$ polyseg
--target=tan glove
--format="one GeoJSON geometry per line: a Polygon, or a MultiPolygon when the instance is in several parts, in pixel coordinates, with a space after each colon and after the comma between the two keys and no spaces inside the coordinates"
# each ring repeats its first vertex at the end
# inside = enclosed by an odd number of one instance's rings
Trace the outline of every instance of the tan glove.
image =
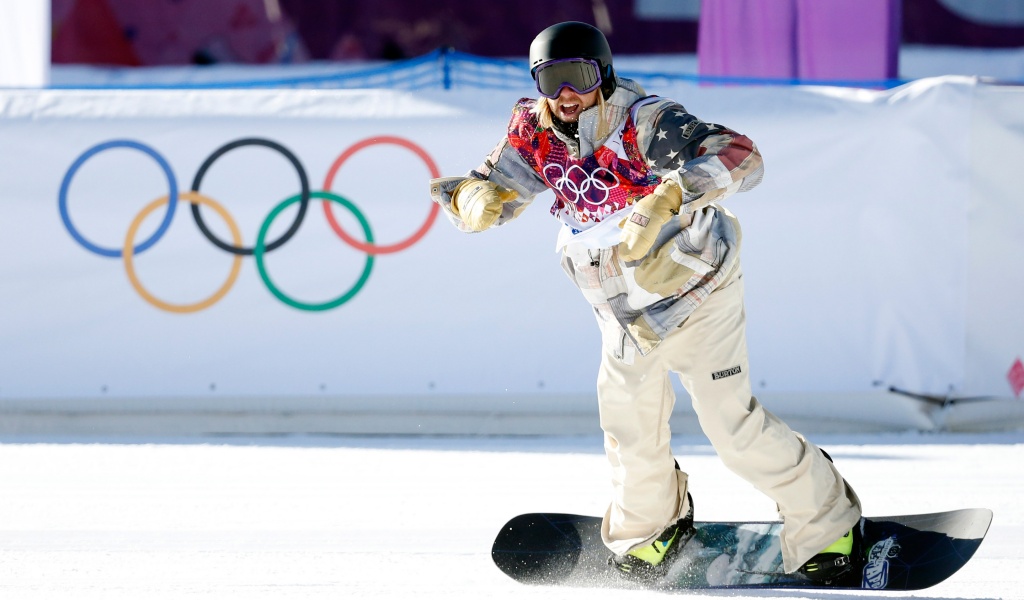
{"type": "Polygon", "coordinates": [[[452,210],[472,231],[482,231],[489,228],[496,222],[502,211],[502,204],[516,199],[518,195],[515,191],[502,188],[489,181],[470,178],[458,185],[452,193],[452,210]]]}
{"type": "Polygon", "coordinates": [[[682,203],[682,190],[674,181],[662,181],[653,192],[636,202],[629,217],[620,224],[622,231],[620,236],[619,255],[623,260],[634,261],[643,258],[651,249],[661,229],[672,217],[678,213],[682,203]]]}

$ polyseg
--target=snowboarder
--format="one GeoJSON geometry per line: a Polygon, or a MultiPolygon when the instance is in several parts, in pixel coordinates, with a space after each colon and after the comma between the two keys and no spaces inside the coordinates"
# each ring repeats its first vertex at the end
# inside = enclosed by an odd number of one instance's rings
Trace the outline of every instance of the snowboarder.
{"type": "Polygon", "coordinates": [[[479,232],[514,220],[539,193],[552,188],[556,200],[550,212],[563,223],[558,239],[564,269],[590,303],[602,333],[602,355],[597,384],[600,419],[612,472],[612,499],[602,522],[602,537],[611,554],[610,564],[628,577],[649,578],[664,572],[668,557],[692,532],[693,506],[686,475],[672,456],[669,422],[675,399],[669,376],[676,373],[689,394],[701,426],[725,465],[776,502],[785,525],[782,537],[784,568],[822,582],[848,572],[861,506],[856,495],[823,452],[768,411],[752,396],[745,335],[739,223],[720,203],[733,193],[750,191],[762,180],[762,158],[752,140],[723,126],[701,120],[672,100],[649,95],[634,81],[616,76],[609,44],[601,31],[585,23],[563,22],[541,31],[530,46],[530,66],[540,97],[516,102],[505,136],[481,165],[464,176],[431,180],[431,195],[461,231],[479,232]]]}

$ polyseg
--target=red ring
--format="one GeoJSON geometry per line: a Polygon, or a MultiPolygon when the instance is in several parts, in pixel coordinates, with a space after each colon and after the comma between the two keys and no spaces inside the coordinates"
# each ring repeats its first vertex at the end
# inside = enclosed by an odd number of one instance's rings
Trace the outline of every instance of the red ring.
{"type": "MultiPolygon", "coordinates": [[[[361,241],[347,234],[335,219],[329,202],[323,201],[324,212],[328,222],[335,233],[344,241],[351,246],[371,255],[376,255],[394,253],[405,249],[422,239],[434,223],[440,208],[438,204],[431,202],[431,210],[424,224],[408,238],[399,242],[388,245],[380,245],[361,241]]],[[[334,161],[326,176],[323,187],[324,191],[330,191],[334,177],[344,162],[357,152],[369,146],[380,144],[394,144],[410,150],[419,156],[426,164],[433,178],[440,178],[440,172],[433,160],[424,150],[412,142],[402,138],[391,136],[378,136],[360,141],[347,149],[334,161]]]]}

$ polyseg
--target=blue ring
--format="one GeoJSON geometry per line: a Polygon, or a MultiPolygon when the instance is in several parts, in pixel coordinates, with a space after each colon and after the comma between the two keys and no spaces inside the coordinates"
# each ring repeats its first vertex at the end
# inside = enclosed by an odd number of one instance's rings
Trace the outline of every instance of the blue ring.
{"type": "Polygon", "coordinates": [[[141,151],[154,159],[165,173],[169,186],[168,207],[164,218],[157,230],[148,238],[134,247],[133,254],[139,254],[152,246],[165,234],[173,219],[178,199],[178,188],[174,174],[168,162],[158,153],[147,145],[131,140],[113,140],[92,146],[76,159],[65,175],[59,191],[59,209],[61,218],[70,235],[86,249],[103,256],[115,258],[120,258],[123,252],[122,248],[111,249],[99,246],[86,239],[72,224],[67,208],[67,196],[71,181],[74,175],[84,162],[99,152],[116,147],[132,148],[141,151]]]}

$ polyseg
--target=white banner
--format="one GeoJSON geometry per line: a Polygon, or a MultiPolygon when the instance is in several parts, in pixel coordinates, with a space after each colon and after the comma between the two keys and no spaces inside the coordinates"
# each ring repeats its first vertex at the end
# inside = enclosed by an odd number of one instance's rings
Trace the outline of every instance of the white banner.
{"type": "Polygon", "coordinates": [[[47,85],[49,77],[51,32],[50,23],[50,0],[0,0],[0,87],[42,87],[47,85]]]}
{"type": "MultiPolygon", "coordinates": [[[[0,398],[127,397],[578,394],[592,391],[599,358],[599,336],[588,305],[561,272],[553,246],[558,224],[547,212],[553,197],[545,193],[516,223],[478,235],[460,234],[429,203],[426,181],[436,174],[459,175],[476,166],[503,134],[515,92],[285,91],[0,92],[0,331],[0,398]]],[[[847,393],[900,388],[919,393],[1013,395],[1006,375],[1024,340],[1012,300],[1024,294],[1024,279],[1011,266],[1023,253],[1010,216],[1017,214],[1013,169],[999,163],[1020,155],[1022,92],[1007,88],[989,102],[989,89],[966,79],[925,80],[890,92],[800,88],[667,88],[648,83],[648,91],[677,99],[702,118],[732,127],[753,138],[767,160],[763,185],[726,201],[743,225],[751,372],[758,393],[847,393]]]]}
{"type": "Polygon", "coordinates": [[[980,86],[973,99],[971,119],[963,124],[971,130],[970,162],[971,202],[967,217],[968,229],[957,234],[967,236],[970,250],[966,273],[959,278],[964,291],[966,331],[964,378],[963,389],[969,394],[1021,395],[1024,391],[1024,324],[1021,300],[1024,294],[1024,204],[1020,188],[1021,158],[1024,154],[1024,114],[1021,88],[1008,86],[980,86]]]}

